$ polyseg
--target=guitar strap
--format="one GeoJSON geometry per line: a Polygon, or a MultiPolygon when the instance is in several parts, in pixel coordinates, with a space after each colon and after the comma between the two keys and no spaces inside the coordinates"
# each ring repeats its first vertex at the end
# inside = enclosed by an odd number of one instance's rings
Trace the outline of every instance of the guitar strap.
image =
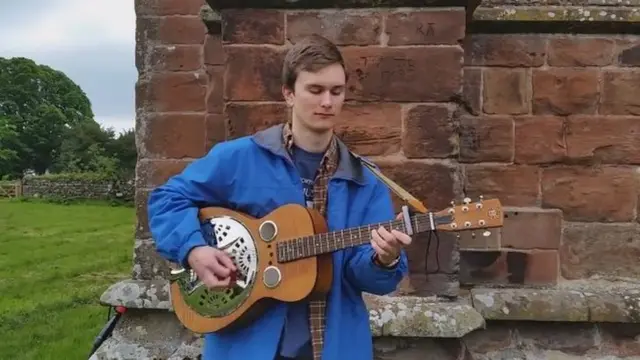
{"type": "Polygon", "coordinates": [[[376,165],[372,163],[357,154],[351,153],[355,157],[367,168],[398,196],[404,201],[408,203],[412,207],[414,211],[421,213],[426,213],[428,211],[425,205],[398,184],[383,174],[381,172],[376,165]]]}

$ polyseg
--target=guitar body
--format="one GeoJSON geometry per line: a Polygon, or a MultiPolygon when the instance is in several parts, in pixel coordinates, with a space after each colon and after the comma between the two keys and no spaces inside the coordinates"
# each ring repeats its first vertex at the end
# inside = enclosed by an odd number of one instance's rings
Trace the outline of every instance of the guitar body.
{"type": "Polygon", "coordinates": [[[175,312],[180,322],[195,333],[215,332],[247,325],[265,312],[270,303],[276,300],[284,302],[293,302],[327,293],[330,289],[333,275],[331,254],[310,257],[282,263],[278,262],[277,245],[280,241],[327,232],[327,224],[319,212],[296,204],[291,204],[280,207],[262,218],[254,218],[245,214],[224,208],[214,207],[200,209],[199,217],[201,222],[213,225],[208,237],[214,246],[229,254],[237,265],[236,283],[227,288],[209,290],[195,275],[193,271],[182,269],[172,271],[170,282],[171,301],[175,312]]]}

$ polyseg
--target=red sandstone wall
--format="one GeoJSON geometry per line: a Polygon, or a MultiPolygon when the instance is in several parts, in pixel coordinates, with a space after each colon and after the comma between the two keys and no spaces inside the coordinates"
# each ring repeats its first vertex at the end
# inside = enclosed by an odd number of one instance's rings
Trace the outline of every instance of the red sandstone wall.
{"type": "MultiPolygon", "coordinates": [[[[146,223],[146,192],[180,170],[192,159],[202,155],[216,142],[247,134],[285,119],[285,108],[280,98],[279,79],[282,57],[288,44],[303,35],[316,31],[333,39],[343,48],[350,74],[348,102],[340,134],[359,153],[372,157],[388,174],[432,208],[441,208],[464,195],[498,196],[511,210],[502,234],[480,242],[462,238],[460,260],[461,282],[538,284],[600,275],[636,276],[640,242],[636,226],[638,201],[637,176],[640,100],[635,91],[639,81],[637,39],[616,37],[469,35],[465,42],[465,9],[414,11],[283,11],[247,10],[222,12],[224,35],[208,34],[198,14],[202,0],[140,0],[135,3],[138,14],[137,66],[140,72],[137,95],[139,152],[137,257],[154,257],[146,223]]],[[[426,270],[437,273],[434,249],[425,264],[426,245],[418,240],[411,251],[411,267],[419,280],[426,270]]],[[[442,242],[439,273],[457,273],[457,256],[451,256],[451,242],[442,242]]],[[[134,277],[150,278],[167,274],[163,265],[134,269],[134,277]]]]}
{"type": "MultiPolygon", "coordinates": [[[[491,282],[507,281],[509,270],[523,268],[519,277],[534,282],[554,282],[560,276],[566,279],[586,278],[593,275],[638,276],[637,260],[640,255],[640,238],[637,227],[638,189],[637,165],[640,161],[640,98],[636,95],[640,80],[640,38],[635,36],[521,35],[488,35],[474,34],[467,37],[465,44],[465,93],[474,114],[469,137],[462,130],[461,143],[461,161],[466,162],[466,189],[471,195],[480,193],[496,195],[506,204],[525,208],[506,222],[501,246],[532,250],[528,255],[503,254],[482,277],[491,282]]],[[[479,280],[482,276],[478,273],[467,277],[470,281],[479,280]]]]}

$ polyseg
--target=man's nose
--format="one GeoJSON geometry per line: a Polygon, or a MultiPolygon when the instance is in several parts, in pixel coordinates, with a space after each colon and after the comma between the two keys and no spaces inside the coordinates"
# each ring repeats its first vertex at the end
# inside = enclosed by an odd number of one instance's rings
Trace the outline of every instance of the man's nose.
{"type": "Polygon", "coordinates": [[[321,106],[324,107],[331,107],[333,103],[333,99],[330,93],[326,92],[322,94],[321,106]]]}

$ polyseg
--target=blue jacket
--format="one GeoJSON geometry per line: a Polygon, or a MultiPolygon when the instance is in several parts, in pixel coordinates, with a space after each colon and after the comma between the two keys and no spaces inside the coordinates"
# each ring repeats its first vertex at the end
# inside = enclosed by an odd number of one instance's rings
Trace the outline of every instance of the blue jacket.
{"type": "MultiPolygon", "coordinates": [[[[302,183],[282,143],[282,125],[277,125],[252,135],[217,144],[203,157],[192,162],[185,170],[151,192],[148,203],[149,224],[158,252],[172,262],[186,264],[186,254],[195,246],[205,244],[198,219],[198,206],[222,206],[257,217],[262,217],[284,204],[292,203],[305,204],[302,183]]],[[[373,353],[368,311],[361,296],[362,292],[383,295],[394,291],[408,269],[407,256],[403,251],[400,263],[391,270],[380,268],[372,262],[373,250],[370,244],[335,252],[332,256],[334,266],[333,283],[329,294],[323,360],[372,360],[373,353]]],[[[329,184],[326,220],[330,231],[395,219],[389,188],[380,181],[351,154],[343,143],[339,142],[340,164],[329,184]]],[[[278,304],[247,328],[224,334],[205,334],[203,360],[274,360],[285,319],[286,304],[278,304]]]]}

